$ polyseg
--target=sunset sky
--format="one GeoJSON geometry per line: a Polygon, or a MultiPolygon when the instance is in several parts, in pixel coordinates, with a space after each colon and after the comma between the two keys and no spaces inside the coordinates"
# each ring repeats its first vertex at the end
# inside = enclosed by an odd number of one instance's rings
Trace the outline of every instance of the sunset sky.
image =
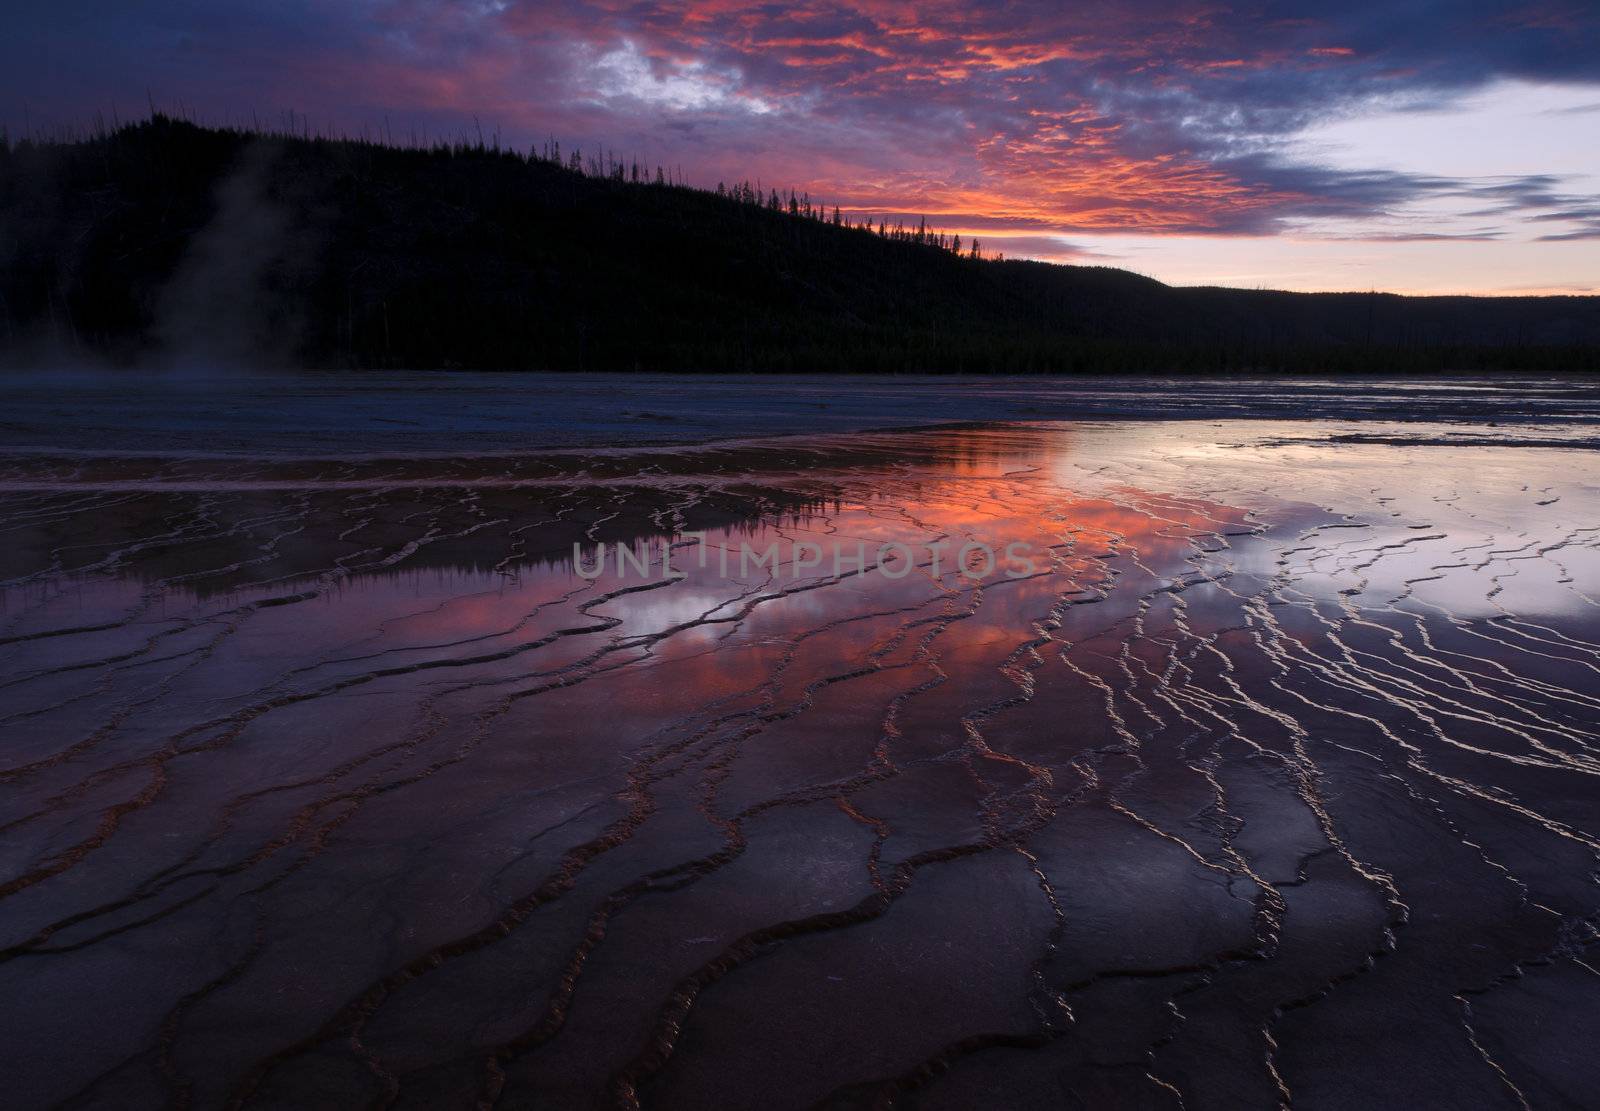
{"type": "Polygon", "coordinates": [[[148,100],[208,122],[279,121],[291,109],[319,128],[452,139],[480,126],[521,147],[545,139],[678,166],[695,185],[747,177],[876,216],[919,218],[1010,255],[1121,266],[1174,283],[1420,292],[1600,292],[1600,2],[1395,0],[1307,3],[819,2],[418,0],[95,0],[12,6],[0,44],[0,115],[11,134],[144,114],[148,100]]]}

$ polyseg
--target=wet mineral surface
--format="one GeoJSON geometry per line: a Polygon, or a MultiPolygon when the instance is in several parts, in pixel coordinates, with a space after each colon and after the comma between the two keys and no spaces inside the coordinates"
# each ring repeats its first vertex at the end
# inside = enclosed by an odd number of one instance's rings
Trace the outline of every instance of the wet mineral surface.
{"type": "Polygon", "coordinates": [[[1479,429],[1230,422],[1015,423],[540,455],[272,457],[23,451],[0,456],[0,1067],[9,1107],[1085,1107],[1591,1107],[1600,1096],[1597,850],[1600,832],[1600,459],[1586,449],[1479,429]]]}

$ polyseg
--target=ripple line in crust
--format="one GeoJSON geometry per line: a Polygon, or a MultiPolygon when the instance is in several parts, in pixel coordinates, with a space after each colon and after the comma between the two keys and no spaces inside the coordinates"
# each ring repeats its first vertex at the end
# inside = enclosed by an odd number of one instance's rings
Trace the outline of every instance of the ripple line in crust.
{"type": "Polygon", "coordinates": [[[8,1105],[659,1107],[1280,1106],[1584,1106],[1600,1088],[1596,923],[1600,908],[1600,465],[1585,448],[1479,441],[1413,424],[1404,436],[1229,421],[1108,425],[1028,423],[535,456],[321,459],[11,454],[0,483],[0,998],[8,1105]],[[920,555],[901,577],[868,567],[790,569],[803,545],[1003,546],[1015,540],[1038,557],[1026,576],[974,578],[920,555]],[[675,575],[579,577],[571,552],[620,543],[671,547],[675,575]],[[778,567],[695,560],[699,533],[712,552],[775,547],[778,567]]]}

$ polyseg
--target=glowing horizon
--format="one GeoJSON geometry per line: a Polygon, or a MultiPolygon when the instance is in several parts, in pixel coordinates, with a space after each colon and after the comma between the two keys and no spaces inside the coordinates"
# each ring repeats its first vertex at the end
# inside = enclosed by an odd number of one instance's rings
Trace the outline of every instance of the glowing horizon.
{"type": "Polygon", "coordinates": [[[554,138],[681,167],[692,185],[747,178],[803,192],[852,214],[918,220],[1012,256],[1123,267],[1169,282],[1316,290],[1372,288],[1414,293],[1589,293],[1600,289],[1600,12],[1570,3],[1382,5],[1126,3],[1068,12],[1048,4],[805,3],[785,10],[733,0],[523,2],[492,0],[248,3],[221,9],[161,0],[76,11],[26,11],[0,50],[0,117],[14,134],[144,108],[147,95],[214,123],[295,111],[328,128],[453,135],[480,124],[520,148],[554,138]]]}

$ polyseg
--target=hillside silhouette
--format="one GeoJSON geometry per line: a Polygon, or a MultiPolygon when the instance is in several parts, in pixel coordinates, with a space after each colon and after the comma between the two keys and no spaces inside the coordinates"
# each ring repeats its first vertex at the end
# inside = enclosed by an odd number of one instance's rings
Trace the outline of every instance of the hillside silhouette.
{"type": "Polygon", "coordinates": [[[427,148],[201,127],[159,116],[74,142],[0,142],[0,360],[19,366],[78,360],[118,364],[597,370],[860,371],[1386,370],[1593,369],[1600,365],[1600,297],[1416,298],[1372,293],[1320,294],[1172,287],[1121,270],[975,257],[971,246],[922,227],[849,226],[834,209],[741,182],[706,191],[675,184],[661,170],[544,145],[526,154],[479,141],[427,148]]]}

